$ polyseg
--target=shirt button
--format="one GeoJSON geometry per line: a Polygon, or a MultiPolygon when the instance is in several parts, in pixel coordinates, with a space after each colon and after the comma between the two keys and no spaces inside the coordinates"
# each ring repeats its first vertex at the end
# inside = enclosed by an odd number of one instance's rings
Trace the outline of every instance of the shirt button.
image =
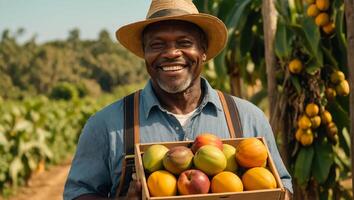
{"type": "Polygon", "coordinates": [[[179,130],[179,127],[175,127],[176,130],[179,130]]]}

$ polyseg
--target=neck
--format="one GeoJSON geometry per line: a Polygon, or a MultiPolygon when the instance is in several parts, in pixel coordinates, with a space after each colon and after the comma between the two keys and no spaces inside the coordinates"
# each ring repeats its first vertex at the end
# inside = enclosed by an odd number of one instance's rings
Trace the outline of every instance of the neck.
{"type": "Polygon", "coordinates": [[[203,96],[202,93],[201,82],[201,78],[197,78],[186,90],[178,93],[169,93],[161,89],[157,84],[153,83],[152,85],[158,99],[161,105],[167,110],[175,114],[186,114],[191,112],[196,109],[199,105],[201,101],[203,96]]]}

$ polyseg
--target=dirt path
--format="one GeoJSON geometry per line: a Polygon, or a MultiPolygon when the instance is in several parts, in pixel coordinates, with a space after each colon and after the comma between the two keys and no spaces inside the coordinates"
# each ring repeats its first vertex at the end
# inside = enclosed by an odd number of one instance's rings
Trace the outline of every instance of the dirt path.
{"type": "Polygon", "coordinates": [[[69,161],[61,165],[55,166],[44,172],[30,179],[28,187],[21,188],[17,195],[8,199],[11,200],[61,200],[63,199],[62,195],[66,178],[70,168],[70,161],[69,161]]]}

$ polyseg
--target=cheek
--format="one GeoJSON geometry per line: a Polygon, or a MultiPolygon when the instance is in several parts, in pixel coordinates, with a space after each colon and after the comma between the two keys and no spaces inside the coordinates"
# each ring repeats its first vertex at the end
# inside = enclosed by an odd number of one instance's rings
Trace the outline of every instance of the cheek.
{"type": "Polygon", "coordinates": [[[146,68],[150,68],[155,60],[156,59],[156,55],[155,57],[154,55],[150,53],[146,53],[144,57],[146,66],[148,67],[146,68]]]}

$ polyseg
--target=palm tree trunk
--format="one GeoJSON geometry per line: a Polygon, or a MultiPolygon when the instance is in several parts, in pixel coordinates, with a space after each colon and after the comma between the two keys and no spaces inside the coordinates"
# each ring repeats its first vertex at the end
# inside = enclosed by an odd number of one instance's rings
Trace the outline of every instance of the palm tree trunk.
{"type": "Polygon", "coordinates": [[[274,49],[274,42],[276,29],[277,15],[273,0],[264,0],[262,5],[263,25],[265,45],[265,55],[267,75],[267,87],[269,103],[270,123],[271,126],[275,135],[281,133],[282,144],[279,149],[283,159],[287,165],[288,161],[287,145],[287,132],[284,132],[280,126],[278,126],[284,119],[280,118],[280,112],[278,112],[279,107],[277,105],[277,85],[275,76],[276,72],[274,67],[276,63],[274,49]]]}
{"type": "MultiPolygon", "coordinates": [[[[349,74],[350,96],[350,118],[351,122],[350,126],[351,140],[351,152],[352,172],[353,175],[354,171],[354,146],[353,148],[354,140],[354,87],[354,68],[353,70],[354,64],[354,0],[344,0],[345,6],[346,23],[347,27],[347,41],[348,45],[347,50],[348,50],[347,55],[347,59],[349,74]]],[[[352,178],[352,188],[354,194],[354,178],[352,178]]]]}

